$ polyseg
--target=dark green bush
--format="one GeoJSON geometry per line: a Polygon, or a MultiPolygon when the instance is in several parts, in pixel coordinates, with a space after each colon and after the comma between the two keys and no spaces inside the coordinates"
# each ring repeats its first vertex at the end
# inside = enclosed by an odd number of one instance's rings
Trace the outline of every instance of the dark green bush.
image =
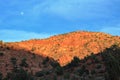
{"type": "Polygon", "coordinates": [[[46,71],[42,70],[44,71],[39,71],[35,73],[36,78],[37,77],[41,77],[45,75],[49,75],[50,73],[50,71],[46,71]]]}
{"type": "Polygon", "coordinates": [[[13,72],[7,73],[7,75],[5,79],[6,80],[33,80],[33,78],[28,72],[21,68],[16,71],[18,72],[13,72]]]}
{"type": "Polygon", "coordinates": [[[55,71],[57,75],[62,75],[63,73],[63,68],[59,66],[58,65],[55,69],[55,71]]]}
{"type": "Polygon", "coordinates": [[[3,76],[1,72],[0,73],[0,80],[2,80],[3,76]]]}
{"type": "Polygon", "coordinates": [[[11,58],[11,63],[14,65],[16,65],[17,59],[14,57],[11,58]]]}
{"type": "Polygon", "coordinates": [[[91,70],[91,74],[93,75],[97,72],[95,70],[91,70]]]}
{"type": "Polygon", "coordinates": [[[0,52],[0,56],[3,56],[5,54],[2,52],[0,52]]]}
{"type": "Polygon", "coordinates": [[[79,65],[80,61],[80,59],[79,58],[75,56],[71,62],[66,66],[66,68],[75,67],[79,65]]]}
{"type": "Polygon", "coordinates": [[[78,76],[82,76],[84,72],[84,70],[80,68],[80,69],[77,70],[77,73],[80,75],[78,76]]]}
{"type": "Polygon", "coordinates": [[[80,75],[78,76],[82,76],[84,73],[89,74],[89,72],[84,65],[82,67],[77,70],[77,73],[80,75]]]}
{"type": "Polygon", "coordinates": [[[100,64],[99,64],[95,66],[97,67],[95,68],[99,69],[103,66],[100,64]]]}
{"type": "Polygon", "coordinates": [[[47,63],[49,61],[49,57],[46,57],[43,61],[42,63],[43,65],[47,63]]]}
{"type": "Polygon", "coordinates": [[[65,75],[64,73],[64,79],[69,79],[70,77],[70,73],[66,73],[65,75]]]}
{"type": "Polygon", "coordinates": [[[28,67],[28,65],[26,61],[26,58],[23,58],[21,61],[20,66],[24,67],[28,67]]]}
{"type": "Polygon", "coordinates": [[[37,77],[41,77],[45,75],[45,72],[43,71],[39,71],[35,73],[36,78],[37,77]]]}
{"type": "Polygon", "coordinates": [[[52,61],[51,60],[50,64],[53,68],[57,68],[55,67],[60,66],[60,64],[58,62],[52,61]]]}

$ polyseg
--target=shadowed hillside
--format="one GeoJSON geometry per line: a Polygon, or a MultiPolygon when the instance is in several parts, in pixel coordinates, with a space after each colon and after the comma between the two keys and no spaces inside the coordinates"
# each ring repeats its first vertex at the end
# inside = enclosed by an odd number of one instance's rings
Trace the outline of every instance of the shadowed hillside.
{"type": "Polygon", "coordinates": [[[2,77],[6,77],[6,79],[4,80],[29,80],[28,78],[24,79],[22,79],[28,76],[24,76],[26,73],[26,75],[30,75],[31,77],[37,73],[37,72],[41,71],[50,72],[47,70],[51,70],[52,68],[51,63],[55,62],[54,60],[49,58],[42,55],[38,55],[32,52],[24,50],[25,49],[16,49],[13,47],[12,47],[5,43],[1,43],[0,46],[0,80],[1,80],[1,75],[2,77]],[[20,78],[18,78],[19,76],[22,77],[24,77],[19,79],[20,78]],[[20,72],[22,71],[23,73],[19,73],[20,70],[20,72]],[[19,75],[23,75],[22,76],[21,76],[19,75]]]}

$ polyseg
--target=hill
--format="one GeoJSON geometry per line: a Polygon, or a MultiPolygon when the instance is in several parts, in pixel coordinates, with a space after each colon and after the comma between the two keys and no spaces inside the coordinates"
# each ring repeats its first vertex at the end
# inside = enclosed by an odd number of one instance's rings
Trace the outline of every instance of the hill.
{"type": "Polygon", "coordinates": [[[114,36],[107,34],[99,32],[91,32],[79,31],[75,31],[77,32],[73,32],[59,35],[53,36],[49,38],[43,39],[36,39],[25,41],[13,43],[10,43],[11,46],[15,48],[19,48],[34,52],[35,53],[39,55],[43,55],[48,56],[59,62],[61,65],[62,66],[63,66],[70,62],[73,58],[75,56],[80,57],[78,58],[82,59],[86,56],[91,54],[92,53],[96,54],[104,50],[114,44],[119,44],[120,42],[120,37],[114,36]]]}
{"type": "Polygon", "coordinates": [[[0,80],[119,80],[120,78],[120,46],[120,37],[98,32],[93,32],[78,31],[74,32],[58,35],[53,36],[49,38],[43,39],[36,39],[18,42],[12,42],[8,43],[0,42],[0,80]]]}

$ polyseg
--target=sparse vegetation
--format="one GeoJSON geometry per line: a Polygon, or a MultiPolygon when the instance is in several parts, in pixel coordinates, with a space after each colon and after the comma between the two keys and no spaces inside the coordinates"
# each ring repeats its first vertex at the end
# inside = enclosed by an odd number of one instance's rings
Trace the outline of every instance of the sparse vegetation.
{"type": "Polygon", "coordinates": [[[110,35],[109,36],[102,33],[87,32],[83,31],[85,32],[73,32],[69,34],[59,35],[61,36],[54,36],[46,39],[38,40],[40,39],[34,40],[35,39],[21,42],[5,43],[3,44],[5,45],[0,45],[0,80],[119,80],[120,72],[120,48],[119,46],[120,38],[116,37],[109,37],[110,35]],[[113,45],[113,44],[117,42],[117,45],[113,45]],[[33,44],[28,44],[31,43],[33,44]]]}
{"type": "Polygon", "coordinates": [[[102,54],[105,60],[106,66],[107,71],[109,75],[109,80],[119,80],[120,78],[120,60],[119,62],[120,54],[120,48],[118,46],[114,45],[112,47],[108,49],[103,53],[102,54]],[[117,57],[117,55],[118,55],[118,56],[117,57]]]}
{"type": "Polygon", "coordinates": [[[18,68],[16,72],[12,72],[8,73],[5,79],[3,80],[33,80],[32,76],[26,71],[24,69],[20,68],[19,70],[18,68]]]}
{"type": "Polygon", "coordinates": [[[51,74],[49,73],[51,72],[47,71],[42,70],[44,71],[39,71],[35,73],[36,78],[37,77],[41,77],[47,75],[51,74]]]}

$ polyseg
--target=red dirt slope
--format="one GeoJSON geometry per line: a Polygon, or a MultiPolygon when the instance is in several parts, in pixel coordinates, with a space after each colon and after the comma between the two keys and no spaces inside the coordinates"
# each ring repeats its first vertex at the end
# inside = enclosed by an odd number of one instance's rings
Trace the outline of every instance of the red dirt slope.
{"type": "Polygon", "coordinates": [[[81,31],[77,31],[75,32],[74,32],[58,35],[53,36],[49,38],[43,39],[35,39],[26,41],[18,42],[8,43],[8,45],[16,49],[18,48],[19,49],[21,48],[22,49],[30,51],[40,55],[45,55],[51,57],[56,60],[63,66],[70,62],[74,56],[76,56],[80,58],[81,59],[88,55],[90,55],[92,53],[97,54],[97,53],[102,51],[106,48],[108,48],[112,45],[115,44],[119,44],[120,42],[120,37],[114,36],[107,34],[99,32],[89,32],[81,31]]]}

